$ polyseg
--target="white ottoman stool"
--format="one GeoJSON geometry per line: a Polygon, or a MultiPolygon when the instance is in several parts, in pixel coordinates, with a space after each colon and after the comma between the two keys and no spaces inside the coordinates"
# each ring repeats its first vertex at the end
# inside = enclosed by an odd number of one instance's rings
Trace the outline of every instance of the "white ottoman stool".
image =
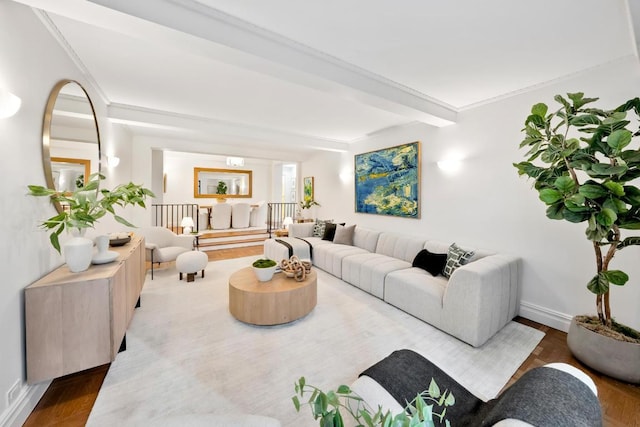
{"type": "Polygon", "coordinates": [[[183,277],[183,273],[187,274],[187,282],[193,282],[196,274],[201,270],[201,275],[204,279],[204,270],[208,262],[208,257],[205,252],[195,251],[190,251],[180,254],[176,259],[176,267],[179,272],[180,281],[183,277]]]}

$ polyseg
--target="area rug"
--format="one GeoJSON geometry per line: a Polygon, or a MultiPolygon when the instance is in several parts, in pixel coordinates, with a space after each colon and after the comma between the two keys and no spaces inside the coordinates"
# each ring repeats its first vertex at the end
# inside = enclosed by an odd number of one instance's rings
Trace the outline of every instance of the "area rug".
{"type": "Polygon", "coordinates": [[[194,282],[179,281],[175,268],[156,270],[153,282],[148,275],[141,297],[142,306],[137,309],[127,333],[127,350],[119,354],[109,370],[88,421],[88,426],[108,426],[153,425],[153,420],[184,414],[215,414],[246,413],[268,416],[280,420],[283,426],[317,426],[307,410],[297,414],[291,402],[295,381],[302,376],[310,383],[325,389],[352,383],[360,372],[397,349],[409,348],[427,357],[477,396],[485,400],[495,397],[544,336],[542,332],[512,321],[480,348],[474,348],[318,269],[318,304],[308,316],[286,325],[263,327],[244,324],[231,316],[228,310],[228,278],[231,273],[250,264],[257,256],[208,263],[204,280],[198,276],[194,282]]]}

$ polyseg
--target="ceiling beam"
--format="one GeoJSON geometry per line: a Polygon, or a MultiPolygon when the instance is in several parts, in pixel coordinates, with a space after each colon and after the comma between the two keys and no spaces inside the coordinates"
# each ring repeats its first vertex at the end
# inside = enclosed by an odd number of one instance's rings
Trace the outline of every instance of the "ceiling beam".
{"type": "MultiPolygon", "coordinates": [[[[440,127],[455,123],[458,114],[454,108],[407,87],[331,56],[192,0],[87,0],[93,3],[211,42],[228,47],[260,59],[251,61],[253,70],[323,90],[415,120],[440,127]]],[[[247,58],[239,58],[240,65],[246,66],[247,58]]]]}
{"type": "Polygon", "coordinates": [[[114,123],[127,125],[133,127],[153,129],[167,131],[195,139],[206,139],[214,143],[221,141],[240,141],[245,145],[251,144],[262,149],[266,146],[277,148],[281,150],[306,148],[304,150],[314,150],[338,152],[346,152],[349,148],[349,144],[345,142],[300,135],[220,120],[183,115],[119,104],[110,104],[106,115],[114,123]]]}

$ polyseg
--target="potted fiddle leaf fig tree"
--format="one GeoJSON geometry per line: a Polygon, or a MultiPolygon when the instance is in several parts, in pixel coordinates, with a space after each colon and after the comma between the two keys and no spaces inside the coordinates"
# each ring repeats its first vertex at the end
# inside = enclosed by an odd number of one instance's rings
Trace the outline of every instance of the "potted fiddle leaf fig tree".
{"type": "Polygon", "coordinates": [[[51,201],[60,203],[62,209],[58,214],[42,222],[41,227],[51,232],[50,237],[51,244],[60,254],[61,248],[59,237],[64,230],[70,231],[76,236],[67,242],[63,249],[65,260],[72,272],[79,272],[87,269],[91,262],[91,247],[93,242],[82,237],[86,228],[93,228],[98,221],[108,213],[112,215],[117,222],[130,227],[135,227],[114,211],[116,206],[136,205],[144,208],[146,197],[155,197],[153,191],[132,183],[118,185],[113,190],[99,189],[99,183],[106,177],[98,173],[90,175],[84,186],[78,187],[72,192],[54,190],[38,185],[28,185],[29,195],[50,197],[51,201]]]}
{"type": "Polygon", "coordinates": [[[613,377],[635,383],[640,383],[640,333],[615,321],[610,303],[610,293],[613,287],[625,285],[629,280],[628,274],[612,265],[614,257],[619,251],[640,245],[640,189],[635,185],[640,175],[640,154],[637,124],[640,117],[640,98],[634,98],[611,110],[593,107],[598,98],[586,98],[583,93],[569,93],[566,98],[560,95],[554,97],[560,108],[551,112],[545,103],[535,104],[525,122],[524,132],[525,136],[519,147],[527,149],[526,160],[514,165],[520,173],[534,180],[534,187],[541,201],[547,205],[546,216],[553,220],[563,220],[573,223],[584,223],[586,236],[594,251],[596,273],[586,284],[587,289],[595,295],[596,316],[577,316],[573,318],[568,335],[568,345],[575,357],[591,367],[613,377]]]}

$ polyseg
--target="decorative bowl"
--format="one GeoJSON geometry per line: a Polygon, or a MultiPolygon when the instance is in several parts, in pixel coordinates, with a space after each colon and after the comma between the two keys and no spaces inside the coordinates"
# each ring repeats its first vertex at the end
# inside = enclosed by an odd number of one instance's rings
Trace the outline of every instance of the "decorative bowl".
{"type": "Polygon", "coordinates": [[[122,246],[130,242],[132,237],[128,236],[125,238],[113,238],[109,240],[109,244],[111,247],[122,246]]]}

